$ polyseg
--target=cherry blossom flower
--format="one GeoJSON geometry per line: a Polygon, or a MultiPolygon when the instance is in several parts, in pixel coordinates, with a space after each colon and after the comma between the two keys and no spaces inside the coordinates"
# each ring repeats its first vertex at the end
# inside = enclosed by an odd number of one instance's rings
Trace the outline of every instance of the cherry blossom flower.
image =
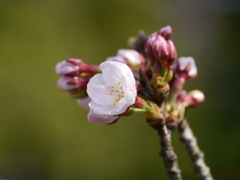
{"type": "Polygon", "coordinates": [[[132,72],[129,67],[125,64],[119,62],[113,61],[107,61],[100,64],[100,67],[102,71],[102,74],[97,74],[91,78],[87,86],[87,93],[92,100],[89,104],[91,110],[92,109],[95,114],[108,115],[118,115],[123,113],[131,106],[135,103],[136,99],[137,92],[136,87],[136,83],[132,72]]]}

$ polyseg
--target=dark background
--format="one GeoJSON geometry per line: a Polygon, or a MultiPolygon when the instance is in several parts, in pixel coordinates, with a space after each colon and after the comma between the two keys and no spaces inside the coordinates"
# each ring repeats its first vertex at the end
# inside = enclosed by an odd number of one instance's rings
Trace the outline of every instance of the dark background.
{"type": "MultiPolygon", "coordinates": [[[[54,70],[56,63],[70,57],[77,57],[82,59],[86,62],[99,64],[109,56],[114,56],[119,48],[127,48],[127,39],[143,29],[148,35],[166,25],[171,25],[173,29],[173,39],[177,48],[179,56],[193,56],[198,66],[199,74],[197,78],[188,82],[186,89],[199,89],[205,92],[206,102],[197,109],[189,110],[187,116],[201,148],[205,152],[207,164],[211,167],[212,173],[217,180],[240,180],[240,145],[239,94],[240,90],[239,69],[240,61],[239,57],[240,47],[240,2],[236,0],[182,0],[178,1],[170,0],[150,0],[146,1],[128,0],[25,0],[0,0],[0,151],[0,175],[10,180],[58,180],[73,179],[90,180],[94,179],[103,180],[150,180],[167,179],[166,173],[161,159],[158,155],[159,147],[157,133],[146,125],[143,114],[135,114],[129,117],[120,119],[118,123],[110,126],[106,125],[99,126],[88,122],[87,117],[87,111],[78,106],[75,100],[70,98],[56,87],[57,76],[54,70]]],[[[189,159],[183,145],[179,141],[178,132],[173,132],[173,141],[184,179],[190,180],[197,179],[191,168],[189,159]]]]}

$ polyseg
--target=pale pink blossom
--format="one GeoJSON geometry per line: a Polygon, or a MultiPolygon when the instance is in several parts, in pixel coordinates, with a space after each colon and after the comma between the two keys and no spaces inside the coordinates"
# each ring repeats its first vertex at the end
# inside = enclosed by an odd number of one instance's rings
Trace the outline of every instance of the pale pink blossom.
{"type": "Polygon", "coordinates": [[[118,115],[123,113],[131,106],[135,103],[137,92],[136,87],[136,83],[132,72],[129,67],[125,64],[119,62],[113,61],[107,61],[100,64],[100,67],[102,71],[102,74],[97,74],[91,78],[87,86],[87,92],[89,96],[92,100],[89,105],[90,109],[94,110],[94,114],[111,115],[118,115]]]}

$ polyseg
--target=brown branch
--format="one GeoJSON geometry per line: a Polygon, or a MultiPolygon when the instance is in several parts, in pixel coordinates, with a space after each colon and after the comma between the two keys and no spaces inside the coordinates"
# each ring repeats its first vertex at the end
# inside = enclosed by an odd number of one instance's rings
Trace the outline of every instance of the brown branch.
{"type": "Polygon", "coordinates": [[[184,119],[179,125],[178,129],[179,129],[180,134],[180,138],[183,143],[184,143],[187,150],[192,161],[192,166],[193,164],[194,171],[197,175],[199,180],[213,180],[213,178],[211,174],[210,169],[206,164],[204,160],[204,154],[200,149],[197,144],[197,140],[192,131],[186,119],[184,119]]]}
{"type": "Polygon", "coordinates": [[[181,174],[181,170],[179,168],[177,160],[177,156],[174,151],[172,146],[171,137],[171,132],[169,131],[164,123],[157,128],[160,139],[160,144],[162,149],[161,150],[160,154],[163,158],[165,167],[169,176],[170,180],[182,180],[181,174]]]}

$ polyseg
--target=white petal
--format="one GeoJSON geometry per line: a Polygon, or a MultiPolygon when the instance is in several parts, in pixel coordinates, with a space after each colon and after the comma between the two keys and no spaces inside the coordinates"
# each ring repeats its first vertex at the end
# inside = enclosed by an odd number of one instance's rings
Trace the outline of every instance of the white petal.
{"type": "Polygon", "coordinates": [[[135,80],[132,72],[130,68],[126,65],[122,63],[113,61],[108,61],[100,64],[100,68],[102,69],[103,74],[103,78],[105,82],[111,86],[118,86],[118,82],[121,82],[122,86],[126,87],[124,88],[136,89],[135,84],[135,80]]]}
{"type": "Polygon", "coordinates": [[[124,112],[131,106],[135,103],[136,97],[135,93],[134,93],[131,91],[127,91],[129,90],[125,91],[125,97],[120,100],[115,107],[117,107],[115,108],[120,110],[117,110],[121,113],[120,114],[124,112]]]}
{"type": "Polygon", "coordinates": [[[94,111],[98,112],[100,114],[110,115],[114,115],[119,114],[116,110],[116,105],[103,105],[99,104],[94,101],[91,101],[89,104],[90,109],[94,109],[94,111]]]}
{"type": "Polygon", "coordinates": [[[87,92],[90,98],[97,103],[103,105],[109,105],[114,103],[116,98],[117,97],[115,97],[111,95],[110,94],[111,89],[109,85],[103,80],[103,75],[101,74],[96,74],[95,76],[91,78],[87,86],[87,92]]]}

